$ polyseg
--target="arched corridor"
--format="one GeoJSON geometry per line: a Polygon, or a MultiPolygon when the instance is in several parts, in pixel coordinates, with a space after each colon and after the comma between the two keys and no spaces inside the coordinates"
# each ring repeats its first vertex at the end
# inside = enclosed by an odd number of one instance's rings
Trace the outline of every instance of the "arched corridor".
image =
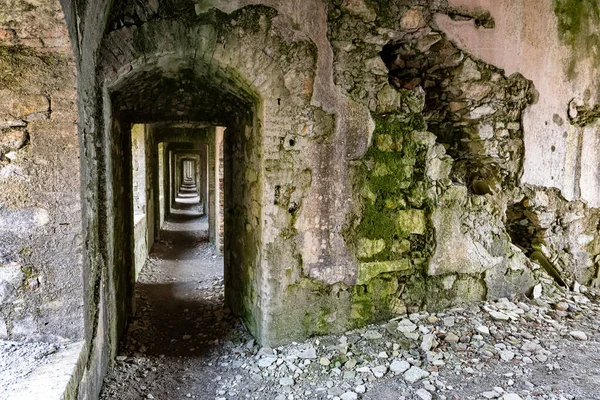
{"type": "MultiPolygon", "coordinates": [[[[131,320],[119,349],[114,370],[107,376],[100,399],[138,399],[150,393],[157,399],[182,398],[188,393],[206,393],[210,390],[215,391],[216,387],[211,381],[215,377],[208,362],[215,347],[221,346],[224,340],[230,340],[237,335],[247,339],[250,335],[241,333],[241,324],[224,304],[223,257],[216,255],[214,245],[209,244],[207,215],[197,216],[196,205],[184,196],[174,212],[166,219],[160,234],[161,239],[155,243],[136,284],[136,312],[131,320]]],[[[180,194],[189,193],[183,189],[180,194]]],[[[204,398],[197,394],[196,398],[204,398]]]]}
{"type": "Polygon", "coordinates": [[[600,6],[593,0],[6,0],[0,4],[0,399],[226,399],[327,400],[383,399],[595,399],[598,392],[600,289],[600,92],[598,88],[600,6]]]}

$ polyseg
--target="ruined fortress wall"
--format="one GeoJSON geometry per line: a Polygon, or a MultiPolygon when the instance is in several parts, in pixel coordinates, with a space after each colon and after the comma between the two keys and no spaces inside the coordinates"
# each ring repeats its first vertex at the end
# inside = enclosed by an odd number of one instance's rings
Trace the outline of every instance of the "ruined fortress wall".
{"type": "MultiPolygon", "coordinates": [[[[337,332],[415,310],[433,310],[466,302],[527,293],[537,281],[548,284],[597,283],[597,257],[600,253],[596,136],[597,126],[597,4],[593,1],[542,0],[458,1],[363,0],[150,2],[143,6],[118,1],[62,2],[74,48],[78,93],[78,119],[75,114],[73,62],[57,4],[15,10],[13,17],[0,14],[0,85],[0,180],[0,227],[2,316],[0,334],[43,332],[76,337],[83,328],[75,317],[84,303],[88,349],[81,393],[96,394],[126,320],[131,288],[122,267],[127,264],[127,250],[117,245],[126,241],[128,198],[121,185],[125,178],[119,167],[127,124],[111,97],[120,90],[123,109],[153,110],[167,117],[171,106],[190,117],[190,104],[136,103],[135,93],[149,94],[148,75],[170,97],[168,83],[185,78],[210,88],[212,99],[234,103],[241,98],[246,111],[233,107],[237,119],[225,149],[225,158],[241,161],[231,173],[240,184],[230,192],[238,219],[225,221],[225,234],[239,232],[228,259],[236,280],[225,284],[234,308],[261,343],[271,345],[316,334],[337,332]],[[86,289],[81,297],[66,294],[82,292],[76,274],[82,214],[86,289]],[[61,30],[41,29],[36,35],[20,29],[46,19],[61,30]],[[81,147],[83,191],[78,182],[76,119],[81,147]]],[[[220,122],[219,115],[204,111],[212,123],[220,122]]]]}
{"type": "Polygon", "coordinates": [[[63,13],[58,1],[39,1],[34,5],[24,2],[10,2],[0,7],[0,338],[53,339],[57,337],[75,339],[83,336],[83,297],[81,219],[79,168],[79,147],[77,127],[76,83],[75,66],[63,13]]]}

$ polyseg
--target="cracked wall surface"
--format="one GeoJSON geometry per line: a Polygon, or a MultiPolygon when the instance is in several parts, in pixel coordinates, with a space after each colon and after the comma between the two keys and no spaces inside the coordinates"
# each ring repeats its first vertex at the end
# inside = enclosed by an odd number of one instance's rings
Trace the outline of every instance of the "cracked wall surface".
{"type": "MultiPolygon", "coordinates": [[[[132,230],[129,207],[135,202],[127,190],[127,137],[132,123],[149,123],[160,144],[160,127],[226,127],[223,144],[224,238],[226,300],[260,342],[270,346],[316,334],[339,332],[391,316],[528,293],[540,279],[550,285],[599,284],[600,274],[598,148],[597,37],[598,7],[594,1],[546,0],[329,0],[289,1],[279,0],[61,1],[71,39],[77,73],[83,214],[74,199],[73,149],[74,93],[65,93],[73,81],[65,31],[48,29],[39,38],[0,12],[0,71],[0,111],[0,178],[7,189],[0,193],[0,234],[10,238],[2,242],[6,296],[28,291],[28,298],[40,300],[35,281],[39,260],[18,248],[16,230],[35,225],[44,235],[62,211],[73,224],[53,230],[56,239],[76,238],[78,216],[83,215],[84,288],[86,353],[79,398],[93,398],[110,363],[131,307],[130,249],[122,244],[132,230]],[[34,184],[51,169],[61,176],[62,190],[48,191],[34,184]],[[41,145],[39,130],[59,121],[44,133],[66,147],[41,145]],[[53,151],[53,161],[35,162],[35,152],[53,151]],[[61,192],[61,203],[50,212],[44,203],[61,192]],[[23,260],[31,260],[32,269],[24,268],[23,260]],[[59,156],[68,148],[70,159],[59,156]],[[26,83],[36,90],[21,90],[26,83]]],[[[37,8],[36,15],[57,15],[56,4],[37,8]]],[[[6,331],[15,326],[17,308],[11,305],[6,331]]],[[[163,148],[163,166],[169,164],[174,148],[163,148]]],[[[30,248],[34,256],[44,247],[34,237],[30,248]]],[[[27,14],[14,6],[16,17],[27,14]]],[[[158,208],[157,189],[151,197],[158,208]]],[[[58,254],[45,251],[51,261],[58,254]]]]}
{"type": "Polygon", "coordinates": [[[26,2],[11,2],[0,9],[0,338],[57,340],[82,338],[83,332],[81,241],[81,215],[76,104],[75,67],[62,11],[57,1],[40,1],[33,5],[26,2]]]}

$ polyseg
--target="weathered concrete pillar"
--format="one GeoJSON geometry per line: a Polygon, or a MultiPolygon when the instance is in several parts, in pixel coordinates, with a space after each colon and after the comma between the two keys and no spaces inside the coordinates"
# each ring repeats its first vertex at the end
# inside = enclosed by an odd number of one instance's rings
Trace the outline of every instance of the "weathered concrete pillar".
{"type": "Polygon", "coordinates": [[[209,236],[210,240],[215,246],[215,250],[217,254],[222,254],[223,250],[224,215],[223,192],[223,136],[225,128],[221,127],[212,127],[209,135],[208,156],[209,178],[209,236]]]}
{"type": "Polygon", "coordinates": [[[167,180],[168,173],[166,173],[166,144],[162,142],[157,145],[157,173],[158,171],[157,180],[158,189],[157,190],[158,202],[157,200],[158,209],[157,216],[158,216],[156,229],[157,231],[157,238],[160,238],[160,231],[164,223],[166,212],[165,208],[167,195],[166,196],[167,180]]]}
{"type": "Polygon", "coordinates": [[[175,202],[177,188],[176,183],[176,171],[175,154],[172,150],[170,153],[170,207],[169,212],[171,212],[170,210],[173,206],[175,202]]]}
{"type": "Polygon", "coordinates": [[[201,161],[198,166],[200,169],[201,176],[199,186],[199,192],[201,196],[202,202],[202,210],[205,215],[208,211],[208,175],[209,171],[208,154],[208,147],[205,143],[201,148],[200,155],[201,153],[201,161]]]}
{"type": "Polygon", "coordinates": [[[215,177],[216,184],[215,189],[215,207],[217,214],[215,230],[216,228],[216,236],[215,247],[218,254],[223,254],[224,230],[224,198],[223,194],[224,184],[224,173],[223,150],[223,136],[225,131],[225,127],[216,127],[215,148],[216,160],[215,177]]]}
{"type": "Polygon", "coordinates": [[[216,202],[216,192],[215,194],[216,180],[215,167],[216,163],[215,159],[216,155],[215,149],[216,127],[210,127],[208,135],[207,158],[208,196],[207,206],[208,210],[209,236],[210,243],[215,243],[216,229],[215,230],[216,218],[216,210],[215,206],[216,202]]]}
{"type": "Polygon", "coordinates": [[[165,147],[164,171],[164,215],[165,219],[169,216],[172,203],[172,188],[171,190],[172,183],[171,166],[172,152],[170,149],[170,144],[165,147]]]}

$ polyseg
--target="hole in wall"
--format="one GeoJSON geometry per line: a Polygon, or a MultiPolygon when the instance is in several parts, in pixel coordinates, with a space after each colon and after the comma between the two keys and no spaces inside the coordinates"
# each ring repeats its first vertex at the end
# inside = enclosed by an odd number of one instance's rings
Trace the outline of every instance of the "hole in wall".
{"type": "Polygon", "coordinates": [[[541,246],[545,241],[546,229],[542,227],[538,215],[531,211],[528,206],[531,200],[526,198],[522,202],[511,205],[507,207],[506,216],[506,229],[511,239],[511,242],[520,249],[533,261],[540,265],[560,286],[567,286],[563,278],[561,273],[554,263],[550,260],[539,250],[541,246]]]}

